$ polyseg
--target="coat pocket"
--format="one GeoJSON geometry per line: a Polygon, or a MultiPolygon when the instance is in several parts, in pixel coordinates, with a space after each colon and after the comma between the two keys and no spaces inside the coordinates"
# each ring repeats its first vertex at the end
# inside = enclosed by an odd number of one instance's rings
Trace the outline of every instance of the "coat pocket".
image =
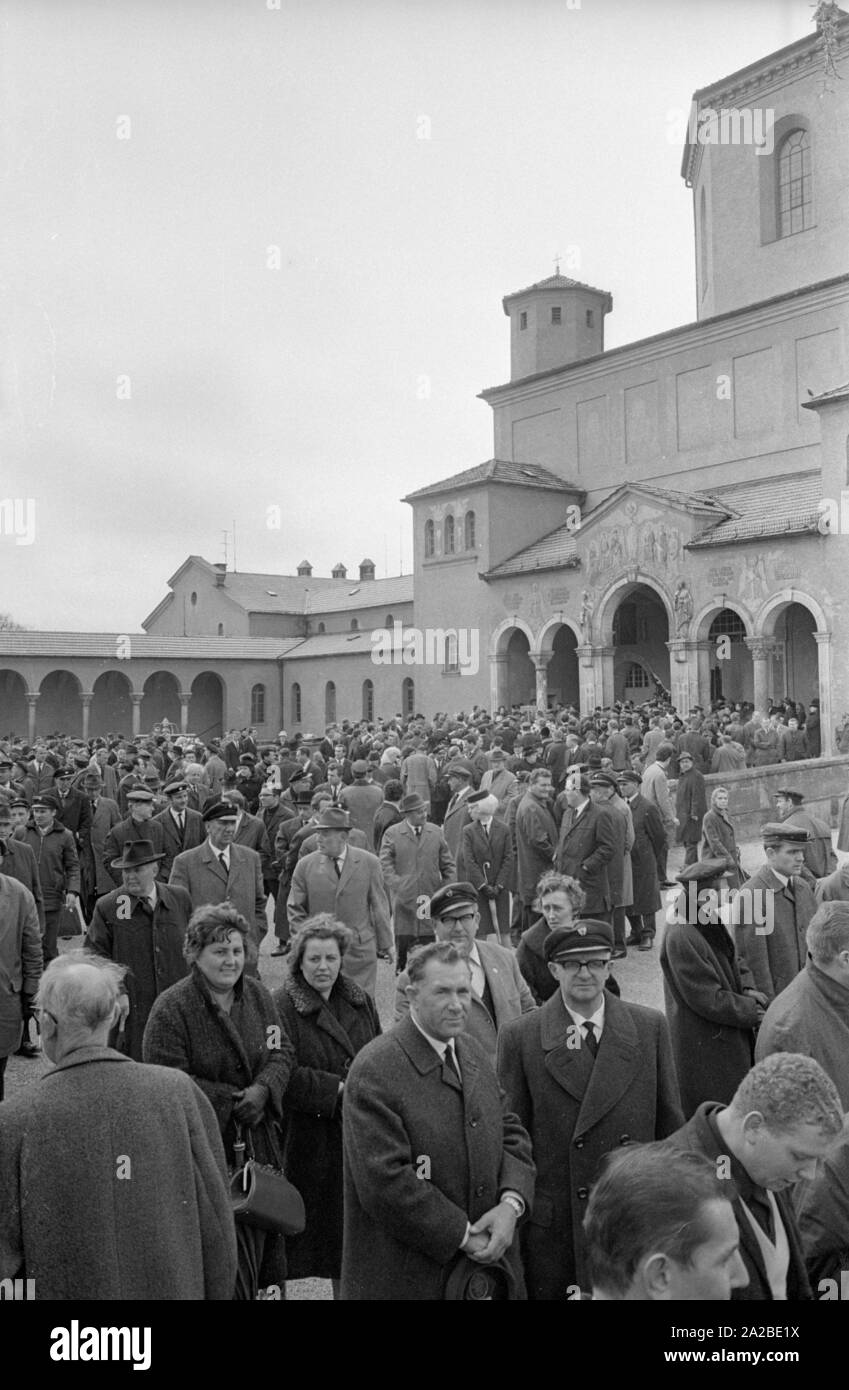
{"type": "Polygon", "coordinates": [[[528,1219],[531,1225],[548,1228],[554,1224],[555,1208],[553,1200],[543,1194],[537,1193],[534,1198],[532,1211],[528,1219]]]}

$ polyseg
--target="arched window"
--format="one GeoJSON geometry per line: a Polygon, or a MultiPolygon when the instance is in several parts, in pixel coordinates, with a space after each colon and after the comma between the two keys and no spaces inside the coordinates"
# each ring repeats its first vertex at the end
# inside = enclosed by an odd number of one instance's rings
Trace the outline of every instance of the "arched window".
{"type": "Polygon", "coordinates": [[[350,631],[357,631],[359,628],[358,618],[353,618],[350,622],[350,631]]]}
{"type": "Polygon", "coordinates": [[[415,711],[415,701],[414,682],[412,678],[408,677],[402,681],[402,712],[405,717],[411,717],[415,711]]]}
{"type": "Polygon", "coordinates": [[[251,694],[251,725],[257,725],[265,722],[265,687],[263,684],[257,684],[252,687],[251,694]]]}
{"type": "Polygon", "coordinates": [[[334,681],[327,681],[325,689],[325,725],[336,723],[336,687],[334,681]]]}
{"type": "Polygon", "coordinates": [[[642,665],[636,662],[630,662],[627,668],[625,685],[627,689],[647,689],[651,683],[647,672],[642,665]]]}
{"type": "Polygon", "coordinates": [[[217,636],[224,636],[224,623],[218,623],[217,632],[217,636]]]}
{"type": "Polygon", "coordinates": [[[790,132],[781,144],[778,154],[778,236],[783,238],[801,231],[812,225],[812,205],[810,139],[808,132],[800,128],[790,132]]]}
{"type": "Polygon", "coordinates": [[[372,722],[374,716],[374,689],[372,679],[368,679],[363,682],[362,693],[362,719],[372,722]]]}
{"type": "Polygon", "coordinates": [[[454,553],[455,547],[455,524],[453,515],[449,514],[445,519],[444,528],[444,550],[446,554],[450,554],[454,553]]]}
{"type": "Polygon", "coordinates": [[[323,621],[318,623],[318,634],[324,634],[326,631],[326,626],[323,621]]]}
{"type": "Polygon", "coordinates": [[[386,615],[384,625],[387,630],[392,630],[394,623],[394,616],[390,613],[386,615]]]}
{"type": "Polygon", "coordinates": [[[301,721],[301,688],[299,683],[293,683],[291,690],[291,708],[292,722],[298,725],[301,721]]]}
{"type": "Polygon", "coordinates": [[[464,523],[464,534],[465,550],[471,550],[475,548],[475,524],[476,520],[474,511],[470,511],[466,513],[464,523]]]}
{"type": "Polygon", "coordinates": [[[699,210],[699,244],[701,289],[703,294],[706,290],[708,277],[708,243],[706,201],[706,193],[703,185],[700,193],[699,210]]]}
{"type": "Polygon", "coordinates": [[[449,672],[457,671],[459,667],[458,640],[456,634],[450,634],[446,636],[444,644],[444,671],[449,672]]]}
{"type": "Polygon", "coordinates": [[[424,535],[424,552],[425,558],[432,558],[435,552],[435,531],[433,519],[425,522],[424,535]]]}
{"type": "Polygon", "coordinates": [[[192,591],[190,597],[190,601],[192,606],[196,606],[198,597],[196,591],[192,591]]]}

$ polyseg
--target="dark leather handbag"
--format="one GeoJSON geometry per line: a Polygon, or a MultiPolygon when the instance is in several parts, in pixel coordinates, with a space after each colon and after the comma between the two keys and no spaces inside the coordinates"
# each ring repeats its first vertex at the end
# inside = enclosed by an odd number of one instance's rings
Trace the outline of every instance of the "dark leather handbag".
{"type": "Polygon", "coordinates": [[[305,1229],[306,1217],[303,1200],[300,1193],[286,1177],[282,1169],[282,1162],[269,1126],[267,1130],[271,1146],[279,1163],[279,1167],[260,1164],[255,1159],[251,1131],[247,1130],[247,1140],[242,1139],[242,1128],[237,1125],[235,1142],[236,1170],[230,1180],[230,1192],[234,1215],[237,1221],[275,1234],[298,1235],[305,1229]]]}

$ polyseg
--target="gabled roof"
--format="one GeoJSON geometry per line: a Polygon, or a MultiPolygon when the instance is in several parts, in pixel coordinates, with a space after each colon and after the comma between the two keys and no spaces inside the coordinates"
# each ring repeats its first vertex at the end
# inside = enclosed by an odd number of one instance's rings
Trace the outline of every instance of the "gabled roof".
{"type": "Polygon", "coordinates": [[[545,468],[534,464],[492,459],[406,495],[401,501],[409,502],[425,497],[455,490],[461,490],[475,484],[490,482],[508,485],[575,493],[585,496],[584,490],[578,485],[562,478],[545,468]]]}
{"type": "Polygon", "coordinates": [[[504,313],[509,316],[509,305],[516,299],[538,291],[578,289],[601,295],[611,301],[607,312],[612,306],[612,297],[608,291],[602,290],[559,274],[555,274],[531,285],[506,295],[502,301],[504,313]]]}
{"type": "Polygon", "coordinates": [[[718,521],[735,514],[725,498],[721,500],[714,494],[695,492],[689,493],[676,489],[641,483],[626,482],[619,485],[582,520],[584,525],[596,520],[618,503],[625,494],[645,495],[649,500],[660,501],[699,516],[713,518],[718,521]]]}
{"type": "Polygon", "coordinates": [[[302,639],[296,638],[280,638],[181,636],[158,636],[141,633],[124,634],[34,631],[10,632],[0,632],[0,657],[91,657],[120,666],[119,651],[126,650],[129,640],[129,659],[141,658],[172,661],[178,659],[221,661],[226,660],[277,660],[302,639]]]}
{"type": "Polygon", "coordinates": [[[331,594],[325,589],[309,593],[306,598],[305,612],[310,615],[314,614],[343,612],[365,608],[396,606],[414,602],[414,580],[412,574],[372,580],[349,579],[335,582],[338,587],[331,594]]]}
{"type": "Polygon", "coordinates": [[[714,491],[717,502],[728,503],[734,514],[726,520],[694,537],[684,548],[696,549],[743,542],[754,539],[789,535],[818,533],[821,514],[818,506],[822,493],[822,474],[818,470],[779,478],[754,480],[714,491]]]}

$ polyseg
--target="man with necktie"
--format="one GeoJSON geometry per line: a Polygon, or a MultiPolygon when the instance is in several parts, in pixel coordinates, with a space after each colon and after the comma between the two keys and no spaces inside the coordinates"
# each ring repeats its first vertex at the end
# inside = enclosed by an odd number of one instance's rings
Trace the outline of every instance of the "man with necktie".
{"type": "Polygon", "coordinates": [[[473,883],[478,893],[478,905],[486,936],[492,930],[504,946],[509,948],[512,902],[512,891],[515,885],[515,862],[511,837],[506,825],[497,819],[498,801],[493,793],[483,790],[469,794],[468,805],[471,822],[463,831],[457,869],[458,876],[473,883]]]}
{"type": "Polygon", "coordinates": [[[139,840],[126,843],[122,857],[111,865],[122,873],[122,885],[97,900],[86,940],[87,949],[127,968],[124,984],[129,1004],[129,1013],[112,1046],[137,1061],[142,1062],[142,1036],[151,1009],[156,997],[189,972],[183,953],[183,945],[192,908],[191,900],[186,889],[157,882],[157,867],[163,856],[151,841],[139,840]]]}
{"type": "Polygon", "coordinates": [[[188,890],[193,910],[210,903],[216,905],[227,900],[240,912],[248,924],[252,949],[245,968],[246,973],[257,976],[259,950],[268,928],[265,908],[266,896],[263,889],[260,856],[255,850],[233,842],[237,817],[236,808],[223,800],[206,806],[202,816],[206,829],[206,838],[200,846],[183,851],[174,858],[168,884],[188,890]]]}
{"type": "Polygon", "coordinates": [[[393,909],[398,971],[404,971],[408,953],[417,944],[423,944],[434,939],[434,930],[429,915],[429,901],[439,888],[456,880],[455,862],[441,829],[428,820],[428,803],[417,793],[407,793],[398,804],[403,819],[386,830],[382,839],[379,857],[386,889],[393,909]]]}
{"type": "Polygon", "coordinates": [[[417,949],[410,958],[408,993],[410,1012],[393,1030],[367,1045],[354,1060],[346,1082],[343,1115],[344,1169],[344,1226],[341,1297],[346,1300],[437,1301],[446,1296],[446,1286],[459,1261],[478,1263],[483,1271],[504,1263],[515,1298],[524,1297],[516,1228],[532,1203],[534,1168],[527,1131],[506,1108],[491,1063],[464,1026],[473,999],[468,959],[449,942],[432,942],[417,949]]]}
{"type": "Polygon", "coordinates": [[[509,1105],[530,1133],[538,1171],[534,1213],[522,1232],[522,1247],[529,1299],[559,1302],[589,1288],[582,1224],[590,1189],[602,1157],[622,1145],[663,1139],[675,1131],[683,1120],[667,1022],[660,1012],[621,1000],[603,989],[615,943],[612,925],[583,918],[570,928],[552,930],[545,944],[545,956],[559,989],[542,1007],[504,1025],[498,1037],[498,1073],[509,1105]]]}
{"type": "Polygon", "coordinates": [[[168,783],[163,790],[169,802],[167,808],[153,817],[153,822],[161,826],[163,855],[161,878],[167,882],[175,857],[183,851],[200,846],[206,836],[202,814],[189,807],[190,783],[180,778],[168,783]]]}
{"type": "Polygon", "coordinates": [[[816,910],[816,901],[810,888],[800,875],[809,833],[805,827],[776,822],[766,824],[761,832],[767,862],[742,887],[732,906],[732,923],[738,930],[738,947],[754,978],[755,986],[771,1001],[787,987],[805,965],[807,954],[805,935],[808,925],[816,910]]]}

